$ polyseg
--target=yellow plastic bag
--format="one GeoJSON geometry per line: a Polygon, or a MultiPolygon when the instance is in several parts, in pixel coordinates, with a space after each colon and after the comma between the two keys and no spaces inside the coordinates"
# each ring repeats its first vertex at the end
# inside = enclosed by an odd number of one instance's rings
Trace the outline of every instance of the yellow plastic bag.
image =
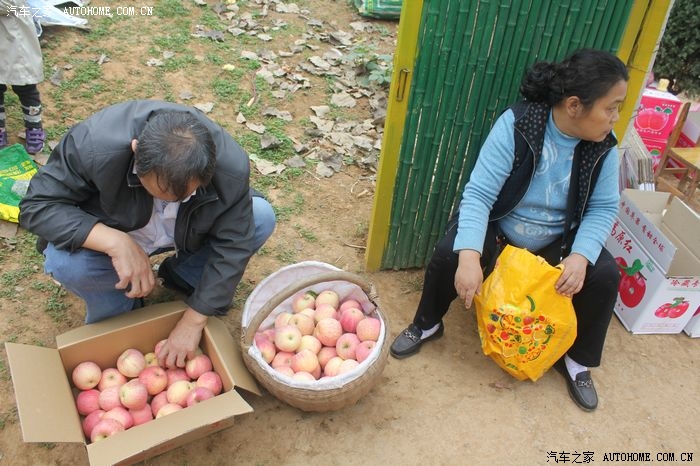
{"type": "Polygon", "coordinates": [[[542,258],[522,249],[507,244],[499,256],[493,271],[482,284],[481,293],[475,299],[478,328],[484,354],[491,357],[499,366],[519,380],[529,379],[536,382],[572,345],[576,336],[576,318],[570,298],[562,296],[555,291],[554,285],[561,273],[560,269],[550,265],[542,258]]]}

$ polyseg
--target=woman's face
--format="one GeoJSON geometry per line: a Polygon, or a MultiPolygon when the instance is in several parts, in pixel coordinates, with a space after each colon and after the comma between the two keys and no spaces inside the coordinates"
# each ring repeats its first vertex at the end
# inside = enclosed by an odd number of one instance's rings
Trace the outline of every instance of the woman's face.
{"type": "Polygon", "coordinates": [[[584,140],[598,142],[603,141],[613,129],[614,125],[619,119],[619,107],[622,103],[625,97],[627,89],[627,81],[621,80],[610,89],[606,95],[596,100],[590,108],[581,108],[573,117],[574,128],[576,133],[572,135],[584,140]]]}

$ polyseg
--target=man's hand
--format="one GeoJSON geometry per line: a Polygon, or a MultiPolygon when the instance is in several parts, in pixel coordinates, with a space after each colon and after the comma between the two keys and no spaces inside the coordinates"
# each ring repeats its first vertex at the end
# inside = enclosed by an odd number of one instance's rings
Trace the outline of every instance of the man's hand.
{"type": "Polygon", "coordinates": [[[480,253],[473,250],[466,249],[459,251],[459,262],[455,277],[455,288],[460,299],[464,302],[467,309],[471,307],[474,295],[480,292],[482,281],[483,283],[483,273],[480,263],[480,253]]]}
{"type": "Polygon", "coordinates": [[[187,359],[193,358],[200,341],[202,333],[208,318],[192,309],[188,308],[180,319],[157,355],[159,365],[169,368],[184,367],[187,359]]]}
{"type": "Polygon", "coordinates": [[[572,253],[561,262],[564,268],[563,272],[555,284],[555,288],[558,293],[567,297],[571,297],[582,289],[588,264],[588,260],[583,256],[577,253],[572,253]]]}
{"type": "Polygon", "coordinates": [[[126,233],[109,227],[98,222],[93,228],[84,243],[84,247],[104,253],[110,256],[115,270],[120,280],[115,285],[116,289],[127,289],[126,296],[130,298],[139,298],[149,295],[155,286],[155,278],[147,253],[126,233]]]}

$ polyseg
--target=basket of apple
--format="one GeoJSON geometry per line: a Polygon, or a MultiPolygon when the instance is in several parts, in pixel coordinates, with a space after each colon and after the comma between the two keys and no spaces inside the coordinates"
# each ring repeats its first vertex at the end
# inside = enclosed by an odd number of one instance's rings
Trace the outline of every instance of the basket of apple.
{"type": "Polygon", "coordinates": [[[361,277],[322,262],[306,261],[284,267],[261,281],[248,298],[243,309],[241,343],[244,363],[259,382],[275,397],[301,410],[318,412],[336,410],[355,403],[370,391],[379,379],[386,364],[388,354],[387,321],[380,308],[375,287],[361,277]]]}

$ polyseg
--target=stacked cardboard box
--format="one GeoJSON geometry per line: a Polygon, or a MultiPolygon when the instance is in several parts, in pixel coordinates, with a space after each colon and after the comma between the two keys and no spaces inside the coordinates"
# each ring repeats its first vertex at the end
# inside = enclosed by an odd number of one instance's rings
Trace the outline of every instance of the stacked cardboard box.
{"type": "Polygon", "coordinates": [[[634,121],[634,126],[652,156],[654,170],[656,169],[668,139],[675,125],[682,103],[681,99],[670,93],[650,88],[646,88],[643,93],[638,111],[634,121]]]}
{"type": "Polygon", "coordinates": [[[606,247],[617,261],[621,278],[615,312],[625,327],[633,333],[677,333],[682,332],[700,304],[700,234],[700,217],[675,196],[669,204],[669,193],[627,189],[622,194],[618,217],[606,242],[606,247]]]}

